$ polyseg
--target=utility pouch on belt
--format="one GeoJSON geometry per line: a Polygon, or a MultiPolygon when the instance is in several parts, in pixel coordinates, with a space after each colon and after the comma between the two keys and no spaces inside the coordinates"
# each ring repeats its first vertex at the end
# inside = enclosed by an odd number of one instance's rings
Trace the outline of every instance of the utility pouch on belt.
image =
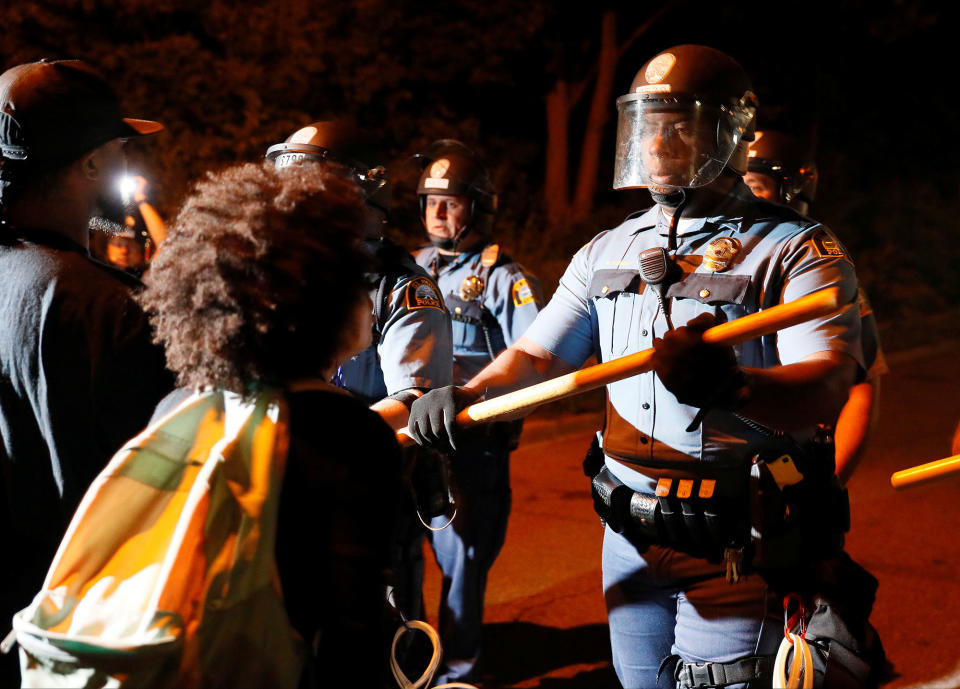
{"type": "Polygon", "coordinates": [[[585,476],[591,479],[599,473],[604,466],[605,460],[605,456],[599,442],[599,437],[595,434],[581,465],[585,476]]]}
{"type": "Polygon", "coordinates": [[[592,492],[596,511],[611,529],[626,536],[640,549],[653,544],[664,545],[708,559],[719,560],[733,543],[736,534],[745,530],[745,520],[736,518],[736,513],[728,509],[726,515],[719,509],[713,496],[714,480],[661,479],[653,495],[634,491],[618,479],[604,466],[592,479],[592,492]]]}
{"type": "Polygon", "coordinates": [[[843,536],[850,526],[848,493],[841,485],[833,470],[832,444],[822,452],[815,446],[811,449],[792,448],[763,452],[754,457],[750,472],[752,566],[757,569],[794,568],[802,563],[834,556],[842,550],[843,536]]]}
{"type": "Polygon", "coordinates": [[[622,483],[604,467],[592,478],[592,492],[595,510],[607,526],[616,532],[621,534],[626,533],[631,522],[630,516],[632,499],[635,494],[630,488],[622,483]]]}
{"type": "Polygon", "coordinates": [[[681,546],[686,545],[686,529],[678,501],[670,495],[674,482],[670,479],[662,479],[658,482],[656,493],[667,538],[667,542],[681,546]]]}

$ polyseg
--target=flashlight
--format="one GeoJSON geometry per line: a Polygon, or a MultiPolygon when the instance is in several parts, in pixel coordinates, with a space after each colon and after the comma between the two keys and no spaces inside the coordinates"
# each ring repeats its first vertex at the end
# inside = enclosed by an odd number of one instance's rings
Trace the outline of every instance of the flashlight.
{"type": "Polygon", "coordinates": [[[145,185],[145,180],[140,176],[123,175],[119,181],[119,189],[123,203],[128,204],[132,201],[140,185],[138,181],[142,181],[145,185]]]}

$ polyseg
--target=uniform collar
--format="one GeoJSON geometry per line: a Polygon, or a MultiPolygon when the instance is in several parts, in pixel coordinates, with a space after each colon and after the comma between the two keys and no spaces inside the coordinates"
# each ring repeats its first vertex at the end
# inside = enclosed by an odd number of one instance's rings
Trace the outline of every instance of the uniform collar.
{"type": "MultiPolygon", "coordinates": [[[[714,215],[696,218],[691,223],[683,222],[677,231],[677,236],[688,236],[706,232],[711,234],[724,230],[740,231],[743,227],[743,221],[751,202],[756,200],[745,184],[741,181],[731,189],[721,209],[714,215]]],[[[633,234],[656,228],[659,235],[667,237],[669,233],[670,218],[663,214],[658,205],[655,205],[634,220],[633,234]]]]}
{"type": "Polygon", "coordinates": [[[479,252],[469,251],[461,252],[440,268],[440,255],[439,250],[431,245],[429,248],[433,253],[430,263],[431,265],[431,272],[436,276],[449,272],[461,266],[473,257],[478,256],[479,252]]]}

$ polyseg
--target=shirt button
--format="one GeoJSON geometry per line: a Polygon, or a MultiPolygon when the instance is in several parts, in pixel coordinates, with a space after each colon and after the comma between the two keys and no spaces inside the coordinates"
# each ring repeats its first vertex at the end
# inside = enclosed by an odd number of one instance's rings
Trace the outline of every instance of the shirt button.
{"type": "Polygon", "coordinates": [[[700,289],[699,295],[701,298],[705,298],[710,296],[710,291],[706,289],[702,289],[701,291],[700,289]]]}
{"type": "Polygon", "coordinates": [[[644,337],[648,336],[648,330],[644,329],[641,330],[641,335],[644,337]]]}
{"type": "Polygon", "coordinates": [[[645,402],[641,405],[644,410],[648,410],[650,408],[650,404],[646,402],[645,402]]]}
{"type": "Polygon", "coordinates": [[[641,436],[640,439],[641,444],[647,444],[648,442],[648,438],[645,436],[641,436]]]}

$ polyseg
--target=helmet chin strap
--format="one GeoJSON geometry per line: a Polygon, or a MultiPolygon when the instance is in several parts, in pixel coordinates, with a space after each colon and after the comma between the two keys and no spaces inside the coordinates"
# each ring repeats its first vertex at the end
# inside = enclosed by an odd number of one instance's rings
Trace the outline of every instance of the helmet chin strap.
{"type": "Polygon", "coordinates": [[[470,232],[473,226],[474,212],[471,203],[471,215],[469,221],[452,237],[439,237],[428,232],[428,236],[431,244],[435,247],[442,250],[458,254],[460,253],[459,246],[462,241],[470,232]]]}
{"type": "Polygon", "coordinates": [[[439,237],[432,234],[428,234],[430,243],[435,247],[442,250],[452,252],[456,250],[457,239],[453,237],[439,237]]]}
{"type": "Polygon", "coordinates": [[[676,188],[668,187],[661,187],[664,191],[657,191],[655,187],[650,187],[650,193],[654,201],[659,205],[675,209],[683,205],[687,198],[687,193],[685,188],[680,187],[676,188]]]}

